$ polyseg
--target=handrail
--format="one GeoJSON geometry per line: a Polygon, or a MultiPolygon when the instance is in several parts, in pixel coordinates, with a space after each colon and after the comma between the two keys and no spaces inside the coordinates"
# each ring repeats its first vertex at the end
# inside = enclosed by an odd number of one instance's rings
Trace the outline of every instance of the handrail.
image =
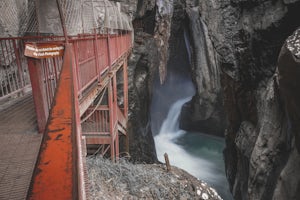
{"type": "Polygon", "coordinates": [[[66,45],[64,60],[55,96],[55,103],[51,109],[50,116],[43,139],[36,166],[34,171],[30,189],[27,198],[30,199],[41,199],[45,200],[49,199],[78,199],[79,193],[78,188],[78,168],[77,161],[82,156],[77,154],[78,146],[76,145],[77,137],[81,136],[77,134],[76,121],[75,100],[72,70],[72,45],[66,45]]]}
{"type": "MultiPolygon", "coordinates": [[[[101,112],[105,113],[103,119],[110,123],[104,123],[103,132],[109,131],[111,136],[106,138],[101,138],[104,143],[110,145],[112,160],[118,159],[119,146],[118,129],[119,124],[125,128],[126,112],[124,108],[124,115],[117,105],[117,80],[116,75],[117,69],[123,65],[125,71],[127,64],[125,64],[128,53],[131,49],[131,35],[129,34],[109,36],[103,38],[95,35],[85,40],[69,40],[69,43],[65,44],[65,52],[62,65],[51,71],[51,66],[56,64],[50,60],[28,58],[31,79],[34,83],[33,91],[37,113],[37,117],[40,121],[39,128],[45,128],[44,136],[36,166],[34,172],[30,189],[28,193],[28,199],[55,199],[58,197],[61,199],[85,199],[84,180],[84,166],[82,158],[81,144],[80,115],[79,101],[81,96],[93,94],[95,97],[94,88],[95,84],[98,89],[104,87],[95,83],[103,83],[107,84],[108,90],[108,111],[99,111],[96,108],[94,113],[101,112]],[[57,76],[59,73],[59,77],[55,83],[49,82],[48,78],[57,76]],[[52,102],[51,106],[47,107],[48,102],[52,102]]],[[[126,96],[127,86],[124,86],[124,96],[126,96]]],[[[125,77],[127,72],[123,72],[125,77]]],[[[93,102],[89,100],[89,105],[93,102]]]]}
{"type": "MultiPolygon", "coordinates": [[[[69,40],[73,47],[74,55],[73,59],[75,60],[74,73],[76,74],[78,87],[77,92],[80,97],[84,97],[83,93],[98,82],[103,80],[106,71],[111,69],[113,65],[117,64],[119,60],[131,50],[131,33],[129,32],[123,35],[117,34],[112,36],[102,37],[102,35],[80,35],[69,40]],[[85,41],[81,39],[85,37],[85,41]]],[[[56,85],[56,80],[49,80],[49,77],[53,76],[54,70],[58,74],[61,67],[61,62],[57,62],[63,58],[61,57],[57,58],[51,58],[36,60],[38,59],[30,59],[28,65],[30,73],[36,75],[31,75],[35,80],[31,79],[34,96],[39,97],[34,99],[37,113],[39,132],[42,133],[45,127],[45,123],[48,118],[48,114],[53,102],[53,96],[56,85]]],[[[53,37],[46,37],[42,38],[38,37],[42,42],[49,39],[53,41],[53,37]]]]}

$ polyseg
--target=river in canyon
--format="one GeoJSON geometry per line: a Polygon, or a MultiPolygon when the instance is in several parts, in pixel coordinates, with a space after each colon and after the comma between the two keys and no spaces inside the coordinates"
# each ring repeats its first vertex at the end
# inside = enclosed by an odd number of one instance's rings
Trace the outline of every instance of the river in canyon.
{"type": "Polygon", "coordinates": [[[219,195],[225,200],[231,200],[232,198],[228,188],[228,184],[225,175],[223,156],[222,152],[224,148],[224,139],[200,133],[192,132],[187,132],[179,128],[179,121],[180,111],[183,104],[191,99],[191,97],[187,97],[176,101],[171,107],[166,118],[163,122],[158,135],[154,137],[158,159],[162,162],[164,162],[164,153],[168,154],[171,165],[173,165],[183,169],[199,179],[205,181],[218,191],[219,195]]]}

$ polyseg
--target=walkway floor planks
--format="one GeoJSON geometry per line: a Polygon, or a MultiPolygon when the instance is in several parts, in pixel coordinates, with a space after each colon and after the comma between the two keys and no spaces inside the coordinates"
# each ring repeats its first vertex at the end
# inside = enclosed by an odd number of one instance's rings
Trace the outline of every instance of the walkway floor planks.
{"type": "Polygon", "coordinates": [[[19,200],[26,199],[27,192],[29,187],[34,167],[41,143],[42,135],[37,132],[36,116],[32,97],[31,93],[21,98],[13,104],[5,108],[0,111],[0,200],[19,200]]]}

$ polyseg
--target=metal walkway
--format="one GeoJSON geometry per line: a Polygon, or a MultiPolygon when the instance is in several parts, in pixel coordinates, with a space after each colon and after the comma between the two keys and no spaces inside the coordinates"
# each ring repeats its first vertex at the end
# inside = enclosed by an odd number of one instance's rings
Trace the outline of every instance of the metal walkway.
{"type": "Polygon", "coordinates": [[[38,133],[37,129],[36,116],[32,96],[33,95],[29,94],[27,95],[8,107],[0,111],[0,200],[12,200],[25,199],[27,194],[38,153],[40,147],[42,135],[38,133]]]}
{"type": "MultiPolygon", "coordinates": [[[[114,161],[118,161],[121,147],[123,151],[129,152],[127,131],[128,109],[128,92],[127,61],[132,49],[132,35],[131,17],[121,12],[121,6],[119,2],[115,3],[101,0],[91,1],[56,0],[38,4],[34,1],[24,7],[25,16],[18,17],[16,24],[23,24],[24,30],[17,26],[10,26],[15,23],[1,22],[2,27],[9,27],[10,32],[15,32],[14,27],[18,29],[17,34],[12,37],[5,34],[0,38],[0,200],[15,199],[49,200],[72,199],[86,200],[88,192],[85,159],[87,147],[97,148],[99,154],[110,158],[114,161]],[[26,96],[16,103],[8,102],[12,105],[2,110],[3,102],[15,97],[24,95],[28,90],[32,90],[32,95],[26,96]]],[[[15,6],[4,6],[10,13],[14,13],[15,6]]]]}
{"type": "Polygon", "coordinates": [[[1,38],[0,43],[5,44],[19,44],[16,48],[2,48],[3,55],[9,55],[10,68],[17,66],[17,71],[10,70],[12,74],[5,74],[7,81],[0,84],[3,85],[0,109],[0,200],[14,199],[86,199],[87,194],[85,169],[85,147],[97,146],[101,155],[109,157],[116,162],[119,157],[120,137],[124,138],[125,151],[128,151],[127,121],[128,113],[128,93],[127,60],[132,48],[131,32],[118,30],[113,34],[99,34],[57,37],[1,38]],[[28,86],[24,82],[24,75],[30,75],[32,94],[20,98],[16,101],[9,102],[10,106],[3,108],[3,101],[17,95],[25,94],[28,86]],[[20,86],[14,92],[14,85],[20,86]]]}

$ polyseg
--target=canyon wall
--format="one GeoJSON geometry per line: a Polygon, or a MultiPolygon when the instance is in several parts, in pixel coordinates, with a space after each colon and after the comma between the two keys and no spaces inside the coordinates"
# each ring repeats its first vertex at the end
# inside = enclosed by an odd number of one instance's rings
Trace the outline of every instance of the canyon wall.
{"type": "MultiPolygon", "coordinates": [[[[173,1],[173,12],[165,22],[172,17],[171,28],[176,20],[185,18],[188,28],[191,52],[191,65],[193,77],[197,92],[192,101],[183,108],[183,113],[192,123],[182,125],[209,132],[217,132],[208,128],[214,125],[221,131],[226,126],[225,136],[226,146],[224,152],[227,176],[235,199],[297,199],[299,188],[299,153],[295,147],[299,147],[299,112],[297,91],[298,85],[296,81],[297,67],[293,65],[286,67],[286,54],[292,54],[283,48],[277,69],[278,58],[280,50],[285,40],[300,24],[298,20],[300,16],[300,3],[296,0],[243,0],[205,1],[195,0],[181,1],[173,1]],[[184,12],[183,17],[178,17],[178,12],[184,12]],[[224,117],[223,108],[225,109],[227,118],[224,117]],[[294,70],[282,70],[286,68],[294,70]]],[[[138,1],[138,8],[152,8],[137,12],[140,22],[149,22],[150,17],[157,25],[156,9],[152,1],[138,1]]],[[[139,26],[140,34],[149,34],[147,40],[142,39],[142,44],[149,40],[158,49],[157,54],[161,53],[157,37],[152,41],[156,29],[154,24],[150,32],[147,23],[139,26]]],[[[147,64],[143,69],[150,71],[163,69],[159,62],[146,51],[145,53],[147,64]],[[157,64],[152,65],[155,69],[149,67],[154,59],[157,64]]],[[[151,98],[151,90],[150,86],[154,72],[139,79],[145,81],[138,86],[148,87],[148,91],[141,94],[151,98]]],[[[138,126],[144,130],[149,127],[149,116],[144,115],[144,123],[138,126]]],[[[134,112],[145,112],[150,106],[149,101],[142,110],[132,107],[134,112]]],[[[153,149],[152,143],[150,139],[141,149],[153,149]]],[[[170,31],[170,25],[164,26],[162,24],[158,27],[166,29],[160,32],[170,31]]],[[[169,38],[164,36],[163,43],[169,38]]],[[[128,123],[137,124],[136,120],[128,123]]],[[[166,73],[162,73],[160,77],[164,77],[166,73]]],[[[167,44],[171,49],[173,44],[167,44]]]]}
{"type": "Polygon", "coordinates": [[[207,27],[201,17],[198,7],[188,2],[184,9],[190,37],[191,63],[192,78],[196,88],[196,93],[190,102],[187,103],[183,106],[181,118],[181,128],[192,131],[198,131],[203,133],[216,135],[220,136],[224,136],[224,130],[227,122],[222,105],[222,91],[220,81],[220,70],[217,58],[217,55],[212,44],[207,27]]]}
{"type": "MultiPolygon", "coordinates": [[[[196,89],[196,94],[191,102],[184,106],[182,126],[186,128],[191,127],[196,130],[220,135],[226,126],[225,136],[226,146],[224,152],[227,176],[235,199],[298,199],[300,188],[300,171],[299,94],[299,50],[300,40],[298,31],[284,43],[287,37],[300,26],[300,0],[294,0],[175,0],[133,0],[127,1],[123,0],[122,9],[132,17],[135,30],[135,45],[129,61],[129,117],[128,128],[130,140],[130,153],[133,160],[139,162],[156,162],[156,156],[150,123],[150,107],[152,95],[154,75],[159,74],[162,84],[167,76],[166,66],[169,59],[169,50],[172,46],[172,31],[180,30],[175,26],[185,26],[189,42],[192,76],[196,89]],[[175,23],[179,20],[185,23],[175,23]]],[[[13,30],[9,35],[8,24],[0,27],[5,36],[14,35],[19,29],[13,30]]]]}
{"type": "MultiPolygon", "coordinates": [[[[291,97],[291,92],[286,87],[296,88],[297,84],[285,84],[285,92],[281,91],[282,82],[278,81],[278,76],[276,72],[277,60],[281,47],[286,39],[300,24],[299,1],[239,0],[226,0],[224,1],[190,1],[190,4],[197,7],[204,22],[207,26],[209,35],[216,53],[219,65],[222,72],[220,76],[223,91],[224,105],[228,119],[228,124],[225,135],[226,143],[226,148],[224,152],[227,176],[235,199],[297,199],[299,184],[299,168],[295,167],[299,165],[299,154],[294,147],[300,130],[293,124],[291,118],[298,119],[296,97],[291,97]],[[286,102],[294,102],[293,106],[287,106],[286,102]],[[290,95],[285,94],[288,90],[290,95]]],[[[285,72],[285,80],[290,78],[285,72]]],[[[279,65],[284,65],[282,61],[279,65]]],[[[279,67],[279,77],[281,72],[279,67]]]]}
{"type": "MultiPolygon", "coordinates": [[[[172,51],[172,47],[176,46],[176,41],[184,35],[187,43],[186,47],[190,57],[190,61],[192,78],[196,88],[196,94],[191,102],[187,103],[182,110],[181,127],[187,130],[194,130],[222,136],[224,132],[226,121],[222,105],[221,89],[217,57],[213,48],[206,26],[200,17],[200,14],[197,9],[187,5],[185,1],[180,0],[170,1],[169,0],[163,1],[139,0],[137,3],[137,9],[134,14],[135,42],[135,47],[128,68],[133,70],[133,77],[128,79],[134,81],[129,89],[132,97],[140,97],[130,99],[130,116],[129,120],[130,130],[130,143],[133,151],[131,153],[133,160],[146,161],[154,161],[146,152],[155,151],[154,145],[149,124],[150,122],[149,107],[151,103],[153,79],[158,75],[162,85],[168,75],[167,70],[167,66],[172,64],[172,57],[176,56],[176,52],[172,51]],[[137,147],[140,151],[134,155],[137,147]]],[[[128,3],[124,2],[123,7],[131,7],[132,3],[128,3]]]]}
{"type": "Polygon", "coordinates": [[[137,1],[125,2],[122,5],[124,10],[127,7],[132,9],[136,5],[136,10],[134,10],[133,15],[134,20],[133,22],[135,30],[134,33],[134,48],[128,63],[129,96],[129,114],[128,129],[131,159],[135,162],[143,162],[150,163],[157,162],[155,147],[150,124],[150,109],[152,90],[152,83],[154,78],[154,74],[157,73],[159,64],[159,51],[157,46],[157,42],[154,38],[155,20],[156,13],[155,8],[155,2],[148,0],[141,0],[137,1]],[[147,28],[145,28],[145,23],[147,23],[147,28]]]}

